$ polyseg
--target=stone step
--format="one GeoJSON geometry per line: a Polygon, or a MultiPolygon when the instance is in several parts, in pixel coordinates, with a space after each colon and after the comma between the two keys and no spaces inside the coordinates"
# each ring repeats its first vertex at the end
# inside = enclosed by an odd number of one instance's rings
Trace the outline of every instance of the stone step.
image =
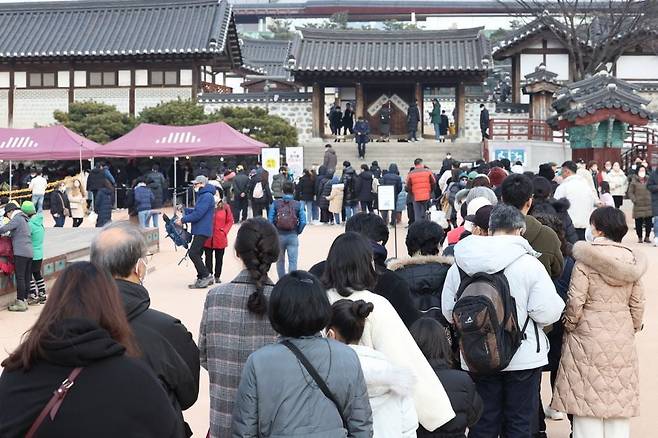
{"type": "MultiPolygon", "coordinates": [[[[442,162],[449,151],[456,160],[467,162],[473,162],[481,157],[481,143],[455,142],[437,143],[432,140],[422,140],[418,142],[408,143],[394,141],[388,142],[369,142],[366,147],[366,160],[360,160],[357,156],[357,145],[353,142],[330,142],[338,158],[338,169],[344,160],[350,161],[353,167],[358,167],[363,163],[369,164],[374,160],[378,161],[381,168],[387,168],[390,163],[397,163],[402,174],[406,174],[416,158],[422,158],[427,166],[437,171],[441,168],[442,162]]],[[[323,162],[326,141],[316,140],[304,143],[304,166],[309,167],[323,162]]]]}

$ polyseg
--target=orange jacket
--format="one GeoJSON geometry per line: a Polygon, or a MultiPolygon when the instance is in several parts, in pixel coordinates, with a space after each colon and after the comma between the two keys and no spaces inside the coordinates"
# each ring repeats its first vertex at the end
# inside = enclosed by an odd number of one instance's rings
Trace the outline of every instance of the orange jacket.
{"type": "Polygon", "coordinates": [[[436,180],[433,174],[430,170],[423,167],[417,167],[408,174],[406,182],[407,186],[407,191],[413,195],[413,200],[417,202],[421,202],[430,200],[432,191],[436,184],[436,180]]]}

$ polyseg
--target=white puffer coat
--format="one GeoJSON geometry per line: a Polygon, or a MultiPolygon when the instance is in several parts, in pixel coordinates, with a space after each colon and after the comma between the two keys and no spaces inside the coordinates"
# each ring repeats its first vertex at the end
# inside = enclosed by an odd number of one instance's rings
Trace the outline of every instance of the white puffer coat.
{"type": "Polygon", "coordinates": [[[372,413],[374,438],[407,438],[416,437],[416,431],[418,427],[418,420],[412,396],[415,379],[411,371],[393,365],[383,354],[365,346],[355,345],[350,345],[356,352],[360,361],[366,384],[372,413]]]}

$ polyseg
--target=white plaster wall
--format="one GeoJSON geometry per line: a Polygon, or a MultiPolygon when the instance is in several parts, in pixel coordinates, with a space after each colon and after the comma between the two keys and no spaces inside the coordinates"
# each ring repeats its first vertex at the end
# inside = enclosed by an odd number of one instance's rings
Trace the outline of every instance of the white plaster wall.
{"type": "Polygon", "coordinates": [[[129,89],[125,88],[89,88],[87,89],[76,89],[74,92],[74,97],[76,101],[90,101],[88,100],[115,106],[118,111],[127,113],[129,110],[129,89]]]}
{"type": "Polygon", "coordinates": [[[547,54],[546,57],[547,70],[548,70],[557,74],[557,79],[560,80],[565,80],[565,81],[569,79],[569,54],[547,54]]]}
{"type": "Polygon", "coordinates": [[[9,88],[10,84],[10,76],[9,72],[0,72],[0,88],[9,88]]]}
{"type": "Polygon", "coordinates": [[[652,111],[657,112],[658,110],[658,91],[655,92],[643,92],[638,94],[641,95],[641,96],[649,100],[650,100],[650,102],[647,106],[648,109],[652,111]]]}
{"type": "Polygon", "coordinates": [[[233,93],[244,93],[244,88],[240,85],[244,82],[244,78],[239,78],[227,77],[226,80],[226,86],[231,87],[233,91],[233,93]]]}
{"type": "Polygon", "coordinates": [[[186,100],[191,98],[192,89],[189,87],[174,87],[170,88],[166,87],[150,87],[148,88],[136,88],[135,93],[135,111],[137,116],[144,108],[155,106],[162,102],[165,102],[178,99],[186,100]]]}
{"type": "Polygon", "coordinates": [[[8,128],[8,90],[0,90],[0,128],[8,128]]]}
{"type": "Polygon", "coordinates": [[[537,54],[520,54],[520,75],[522,80],[525,75],[534,72],[536,67],[543,62],[543,55],[537,54]]]}
{"type": "Polygon", "coordinates": [[[13,128],[31,128],[36,125],[49,125],[55,123],[52,113],[56,110],[68,111],[68,90],[62,89],[17,89],[15,92],[14,107],[13,128]]]}
{"type": "Polygon", "coordinates": [[[620,56],[620,57],[617,63],[617,77],[621,79],[658,79],[658,56],[635,56],[629,55],[627,56],[620,56]]]}

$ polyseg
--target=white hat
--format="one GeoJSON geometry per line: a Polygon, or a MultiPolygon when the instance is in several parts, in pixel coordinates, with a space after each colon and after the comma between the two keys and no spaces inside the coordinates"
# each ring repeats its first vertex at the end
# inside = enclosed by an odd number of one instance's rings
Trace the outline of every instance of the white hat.
{"type": "Polygon", "coordinates": [[[476,197],[470,201],[467,205],[467,217],[465,218],[465,222],[464,227],[467,231],[472,232],[473,224],[472,220],[479,209],[484,206],[491,205],[493,204],[487,198],[483,197],[476,197]]]}

